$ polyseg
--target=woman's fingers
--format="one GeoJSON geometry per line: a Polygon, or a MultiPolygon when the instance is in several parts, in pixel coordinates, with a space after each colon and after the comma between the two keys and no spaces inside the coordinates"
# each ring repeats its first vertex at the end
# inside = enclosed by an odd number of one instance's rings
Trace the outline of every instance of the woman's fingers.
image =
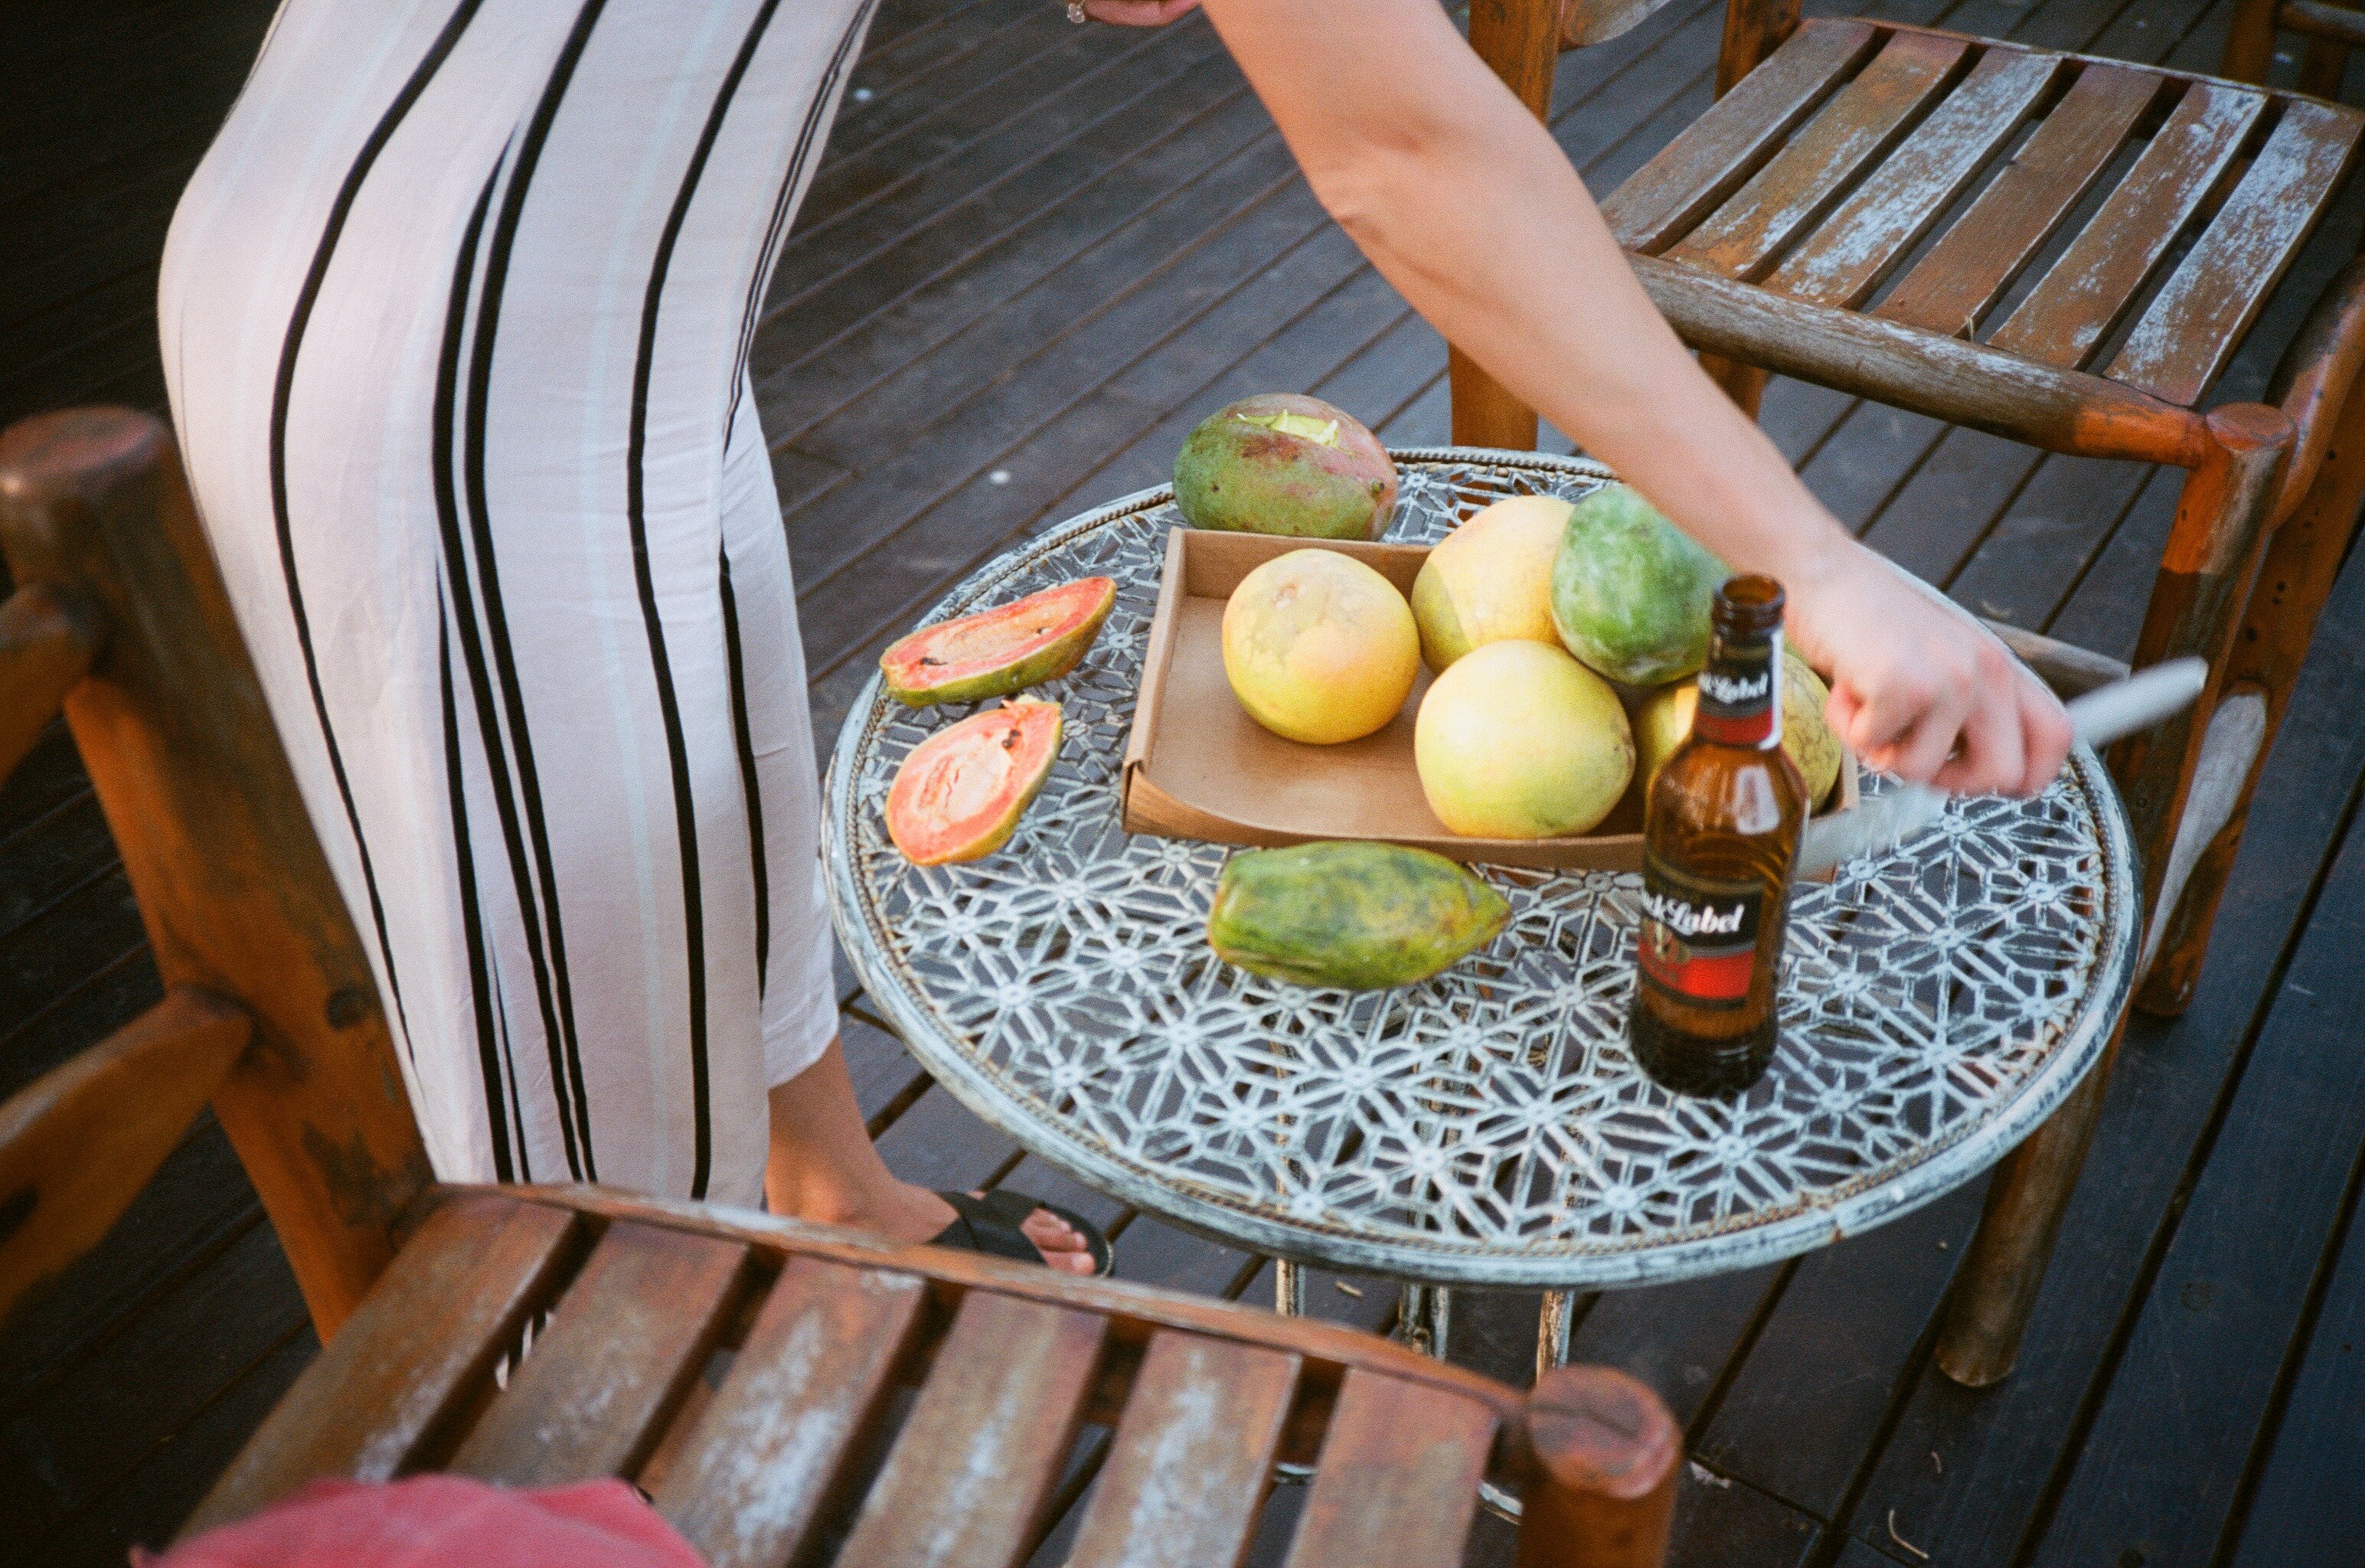
{"type": "Polygon", "coordinates": [[[1964,721],[1958,754],[1938,767],[1930,782],[1951,793],[1967,794],[2020,791],[2027,772],[2023,720],[2014,683],[2007,679],[2000,688],[1982,690],[1964,721]]]}
{"type": "Polygon", "coordinates": [[[2023,797],[2034,795],[2049,786],[2064,766],[2074,741],[2074,729],[2061,703],[2043,684],[2023,672],[2019,680],[2020,715],[2023,737],[2024,773],[2017,788],[2012,791],[2023,797]]]}

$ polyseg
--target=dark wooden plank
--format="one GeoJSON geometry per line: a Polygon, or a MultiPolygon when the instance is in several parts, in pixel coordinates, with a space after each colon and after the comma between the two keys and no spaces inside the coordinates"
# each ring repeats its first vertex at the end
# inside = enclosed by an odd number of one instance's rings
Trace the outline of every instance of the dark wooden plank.
{"type": "Polygon", "coordinates": [[[88,1348],[19,1398],[0,1420],[0,1439],[8,1452],[0,1466],[0,1505],[27,1536],[108,1490],[160,1443],[165,1443],[254,1362],[301,1327],[306,1318],[283,1255],[268,1227],[256,1226],[105,1340],[88,1348]]]}
{"type": "Polygon", "coordinates": [[[1236,1562],[1249,1542],[1295,1386],[1300,1358],[1283,1352],[1168,1331],[1151,1338],[1068,1563],[1070,1568],[1184,1568],[1236,1562]]]}
{"type": "Polygon", "coordinates": [[[44,815],[28,822],[21,831],[0,844],[0,940],[5,940],[65,895],[104,875],[115,860],[113,842],[95,799],[85,791],[70,799],[44,815]]]}
{"type": "Polygon", "coordinates": [[[2326,882],[2212,1148],[2034,1561],[2041,1564],[2110,1561],[2131,1550],[2163,1568],[2213,1562],[2215,1538],[2247,1466],[2328,1236],[2342,1215],[2365,1135],[2365,1056],[2353,1049],[2353,1021],[2365,995],[2356,955],[2365,944],[2365,832],[2353,827],[2326,882]],[[2206,1375],[2207,1398],[2191,1397],[2194,1376],[2206,1375]]]}
{"type": "MultiPolygon", "coordinates": [[[[30,1024],[41,1008],[90,974],[98,963],[139,944],[142,935],[138,907],[119,868],[81,887],[0,942],[0,1059],[5,1059],[12,1025],[30,1024]]],[[[55,1063],[45,1063],[33,1068],[34,1074],[55,1063]]]]}
{"type": "Polygon", "coordinates": [[[660,1437],[663,1418],[712,1348],[740,1281],[747,1251],[735,1241],[621,1222],[611,1226],[524,1358],[452,1459],[449,1469],[507,1486],[555,1485],[595,1476],[630,1473],[660,1437]]]}
{"type": "Polygon", "coordinates": [[[2129,308],[2140,286],[2237,153],[2243,139],[2265,109],[2259,94],[2226,84],[2192,84],[2150,144],[2088,225],[1990,340],[1993,346],[2062,367],[2080,366],[2129,308]]]}
{"type": "Polygon", "coordinates": [[[1758,274],[1836,203],[1856,173],[1883,155],[1919,114],[1946,85],[1966,53],[1962,42],[1923,33],[1899,33],[1787,146],[1694,230],[1664,252],[1669,259],[1744,280],[1758,274]]]}
{"type": "Polygon", "coordinates": [[[1107,1320],[1093,1315],[1007,1297],[981,1289],[969,1293],[936,1357],[930,1374],[837,1559],[870,1568],[904,1568],[908,1564],[959,1562],[966,1568],[1009,1568],[1022,1559],[1064,1462],[1099,1360],[1107,1320]]]}
{"type": "Polygon", "coordinates": [[[1765,286],[1797,297],[1844,307],[1857,306],[1939,217],[2019,126],[2063,68],[2052,56],[1998,49],[1989,50],[1967,78],[1767,276],[1765,286]]]}
{"type": "Polygon", "coordinates": [[[215,1478],[224,1456],[236,1451],[321,1349],[308,1322],[298,1324],[277,1344],[239,1375],[114,1484],[39,1540],[17,1537],[9,1545],[22,1553],[14,1560],[48,1568],[122,1568],[134,1545],[162,1552],[215,1478]]]}
{"type": "Polygon", "coordinates": [[[2352,159],[2365,119],[2352,112],[2295,99],[2284,106],[2281,118],[2224,205],[2135,324],[2105,374],[2175,402],[2194,404],[2219,373],[2305,239],[2352,159]]]}
{"type": "Polygon", "coordinates": [[[1826,1534],[1819,1520],[1747,1484],[1696,1462],[1687,1463],[1678,1483],[1673,1529],[1666,1560],[1668,1568],[1798,1568],[1809,1562],[1826,1534]]]}
{"type": "Polygon", "coordinates": [[[1601,202],[1603,215],[1620,245],[1654,254],[1723,202],[1876,46],[1879,36],[1870,28],[1854,22],[1817,22],[1804,27],[1766,62],[1601,202]]]}
{"type": "Polygon", "coordinates": [[[53,722],[11,774],[0,780],[0,848],[6,848],[27,825],[88,790],[88,782],[70,734],[62,722],[53,722]]]}
{"type": "Polygon", "coordinates": [[[1460,1397],[1356,1368],[1343,1381],[1287,1560],[1289,1568],[1356,1568],[1381,1562],[1414,1568],[1458,1563],[1477,1503],[1476,1490],[1497,1428],[1495,1412],[1460,1397]]]}
{"type": "Polygon", "coordinates": [[[846,1465],[859,1451],[881,1406],[888,1375],[920,1319],[925,1287],[913,1276],[792,1258],[781,1272],[723,1383],[654,1491],[655,1504],[714,1568],[765,1568],[791,1560],[845,1480],[846,1465]]]}
{"type": "Polygon", "coordinates": [[[2356,1436],[2365,1429],[2365,1234],[2357,1226],[2352,1177],[2350,1206],[2337,1257],[2247,1508],[2243,1517],[2232,1568],[2260,1568],[2306,1562],[2336,1562],[2357,1550],[2359,1521],[2365,1520],[2365,1471],[2355,1462],[2356,1436]]]}
{"type": "Polygon", "coordinates": [[[1820,1518],[1833,1517],[1897,1397],[1916,1370],[1911,1356],[1941,1299],[1978,1217],[1980,1188],[1975,1183],[1911,1215],[1805,1258],[1751,1345],[1748,1355],[1699,1438],[1698,1452],[1709,1464],[1820,1518]]]}
{"type": "Polygon", "coordinates": [[[1951,335],[1967,335],[2103,173],[2138,118],[2162,90],[2159,79],[2138,71],[2090,65],[1991,184],[1911,270],[1873,313],[1951,335]]]}
{"type": "Polygon", "coordinates": [[[1867,543],[1926,581],[1946,584],[2046,454],[2021,444],[1969,430],[1952,428],[1935,443],[1909,480],[1892,496],[1864,537],[1867,543]]]}
{"type": "MultiPolygon", "coordinates": [[[[1964,1390],[1931,1366],[1920,1374],[1846,1529],[1859,1539],[1886,1547],[1886,1513],[1893,1507],[1907,1537],[1964,1563],[2012,1562],[2046,1497],[2057,1457],[2077,1448],[2082,1407],[2108,1372],[2112,1342],[2149,1286],[2152,1254],[2189,1210],[2176,1201],[2191,1159],[2202,1153],[2226,1075],[2240,1069],[2284,958],[2312,912],[2317,873],[2346,824],[2352,792],[2365,769],[2365,732],[2353,725],[2286,723],[2270,755],[2210,958],[2187,1014],[2171,1023],[2139,1017],[2131,1025],[2081,1182],[2066,1213],[2056,1255],[2012,1376],[1992,1389],[1964,1390]]],[[[2294,700],[2297,713],[2330,711],[2365,681],[2365,570],[2352,561],[2325,617],[2294,700]]],[[[2197,1403],[2216,1397],[2207,1372],[2194,1367],[2197,1403]]]]}
{"type": "Polygon", "coordinates": [[[449,1428],[489,1383],[496,1360],[509,1350],[528,1314],[541,1306],[575,1254],[572,1215],[485,1194],[448,1200],[429,1217],[347,1327],[221,1477],[190,1523],[196,1529],[245,1516],[325,1475],[387,1481],[459,1435],[449,1428]]]}
{"type": "Polygon", "coordinates": [[[1696,1423],[1764,1312],[1771,1308],[1792,1269],[1778,1265],[1641,1289],[1606,1293],[1596,1302],[1572,1337],[1571,1361],[1613,1366],[1640,1379],[1658,1392],[1678,1421],[1689,1428],[1696,1423]]]}
{"type": "Polygon", "coordinates": [[[1947,587],[1962,604],[1981,614],[2033,629],[2047,626],[2094,556],[2117,528],[2152,471],[2146,465],[2070,459],[2046,454],[1947,587]]]}

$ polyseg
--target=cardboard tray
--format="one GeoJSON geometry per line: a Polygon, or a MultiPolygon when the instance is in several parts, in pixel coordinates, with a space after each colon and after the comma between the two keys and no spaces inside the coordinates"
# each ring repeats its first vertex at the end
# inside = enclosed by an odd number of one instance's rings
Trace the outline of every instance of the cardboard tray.
{"type": "MultiPolygon", "coordinates": [[[[1640,814],[1632,791],[1592,834],[1542,839],[1478,838],[1453,834],[1429,811],[1414,762],[1414,723],[1429,676],[1423,668],[1406,704],[1387,726],[1364,739],[1325,747],[1285,740],[1261,727],[1238,705],[1223,670],[1220,628],[1228,596],[1251,569],[1281,554],[1307,546],[1337,550],[1370,564],[1408,597],[1429,546],[1306,540],[1176,528],[1170,533],[1160,590],[1145,652],[1140,690],[1123,765],[1122,823],[1127,832],[1254,846],[1276,846],[1322,839],[1367,839],[1414,845],[1461,860],[1566,869],[1640,870],[1642,852],[1640,814]]],[[[1856,762],[1846,755],[1827,812],[1853,808],[1857,799],[1856,762]]]]}

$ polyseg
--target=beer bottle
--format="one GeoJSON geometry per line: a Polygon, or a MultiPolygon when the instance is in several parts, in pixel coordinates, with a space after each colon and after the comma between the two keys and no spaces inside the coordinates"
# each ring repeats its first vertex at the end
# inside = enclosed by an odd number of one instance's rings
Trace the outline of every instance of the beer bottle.
{"type": "Polygon", "coordinates": [[[1637,980],[1629,1034],[1639,1062],[1654,1081],[1681,1093],[1721,1097],[1739,1095],[1763,1075],[1776,1046],[1777,985],[1785,934],[1788,888],[1809,810],[1803,780],[1781,745],[1783,588],[1768,577],[1731,578],[1715,595],[1709,660],[1700,677],[1692,730],[1653,781],[1646,803],[1644,884],[1637,980]]]}

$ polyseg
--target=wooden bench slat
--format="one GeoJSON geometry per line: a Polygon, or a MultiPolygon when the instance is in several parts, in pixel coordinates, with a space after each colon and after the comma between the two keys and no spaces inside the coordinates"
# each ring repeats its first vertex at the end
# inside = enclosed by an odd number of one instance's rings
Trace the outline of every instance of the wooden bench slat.
{"type": "Polygon", "coordinates": [[[324,1476],[384,1481],[399,1474],[437,1440],[489,1381],[494,1362],[531,1313],[544,1305],[575,1255],[576,1216],[569,1211],[489,1194],[469,1193],[447,1198],[430,1215],[351,1319],[294,1384],[183,1528],[184,1536],[246,1516],[324,1476]]]}
{"type": "Polygon", "coordinates": [[[918,1321],[928,1290],[917,1276],[860,1269],[809,1258],[790,1259],[711,1406],[703,1412],[655,1493],[655,1504],[714,1568],[769,1568],[795,1558],[819,1514],[837,1491],[879,1406],[890,1374],[918,1321]]]}
{"type": "Polygon", "coordinates": [[[2287,104],[2281,120],[2234,191],[2142,316],[2105,374],[2180,405],[2193,405],[2216,377],[2312,229],[2355,153],[2361,120],[2354,112],[2297,99],[2287,104]]]}
{"type": "Polygon", "coordinates": [[[1600,207],[1614,235],[1624,248],[1653,254],[1696,224],[1753,174],[1761,159],[1792,132],[1825,97],[1836,83],[1869,54],[1881,36],[1863,22],[1810,22],[1605,199],[1600,207]]]}
{"type": "Polygon", "coordinates": [[[630,1472],[659,1436],[660,1420],[711,1348],[747,1253],[740,1243],[656,1226],[619,1224],[610,1227],[534,1343],[453,1459],[451,1470],[510,1486],[551,1485],[630,1472]]]}
{"type": "Polygon", "coordinates": [[[1821,303],[1852,308],[1870,293],[1891,264],[1925,232],[2006,140],[2014,134],[2064,65],[2058,57],[1997,49],[1989,50],[1967,77],[1766,280],[1766,287],[1821,303]]]}
{"type": "Polygon", "coordinates": [[[2080,366],[2124,312],[2138,289],[2237,153],[2240,145],[2265,108],[2266,99],[2256,92],[2220,84],[2195,83],[2102,208],[1991,339],[1991,345],[2063,368],[2080,366]]]}
{"type": "Polygon", "coordinates": [[[0,1106],[0,1316],[32,1287],[96,1245],[175,1148],[239,1058],[252,1035],[252,1019],[241,1008],[200,991],[179,987],[131,1022],[28,1085],[0,1106]]]}
{"type": "Polygon", "coordinates": [[[1967,334],[2108,166],[2160,89],[2160,78],[2139,71],[2090,64],[1994,181],[1872,313],[1956,337],[1967,334]]]}
{"type": "Polygon", "coordinates": [[[1882,155],[1927,101],[1943,90],[1968,47],[1962,40],[1918,33],[1900,33],[1766,164],[1696,229],[1664,252],[1670,259],[1730,276],[1749,279],[1822,216],[1858,170],[1882,155]]]}
{"type": "Polygon", "coordinates": [[[1032,1550],[1035,1529],[1064,1465],[1109,1325],[1099,1316],[981,1291],[970,1293],[937,1353],[931,1372],[837,1560],[869,1568],[910,1568],[956,1562],[966,1568],[1012,1568],[1032,1550]]]}
{"type": "Polygon", "coordinates": [[[1151,1339],[1066,1568],[1211,1568],[1239,1563],[1250,1542],[1303,1362],[1284,1352],[1167,1331],[1151,1339]]]}
{"type": "Polygon", "coordinates": [[[1285,1568],[1360,1568],[1383,1562],[1397,1568],[1445,1567],[1461,1562],[1496,1425],[1494,1413],[1476,1404],[1356,1368],[1347,1372],[1285,1568]]]}

